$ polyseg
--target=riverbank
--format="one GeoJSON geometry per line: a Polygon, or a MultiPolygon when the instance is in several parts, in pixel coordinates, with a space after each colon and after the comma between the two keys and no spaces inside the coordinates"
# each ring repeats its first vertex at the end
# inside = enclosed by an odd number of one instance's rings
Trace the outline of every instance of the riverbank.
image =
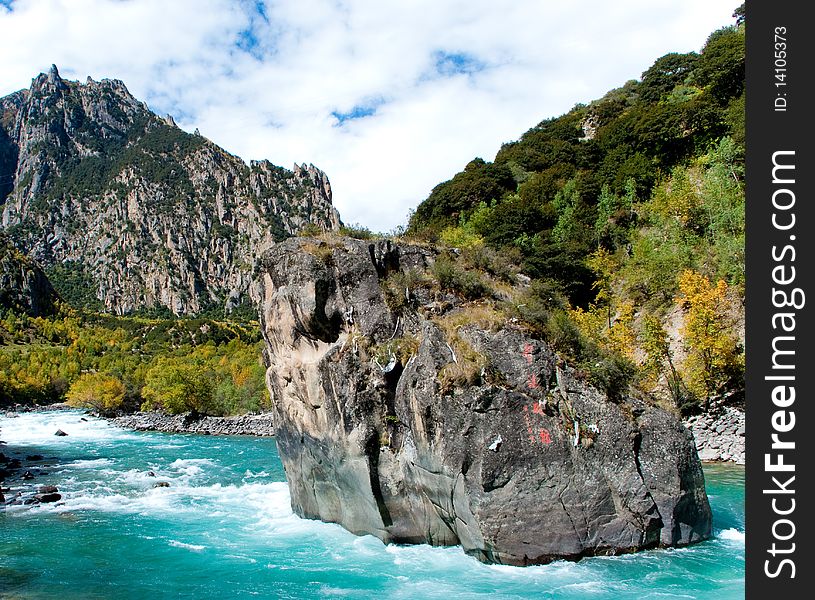
{"type": "MultiPolygon", "coordinates": [[[[138,431],[153,431],[171,433],[193,433],[205,435],[246,435],[266,437],[274,435],[273,418],[270,412],[223,417],[209,416],[194,416],[189,413],[177,415],[173,415],[157,411],[149,411],[121,415],[114,417],[102,417],[117,426],[138,431]]],[[[30,406],[18,405],[6,408],[5,413],[8,418],[13,418],[19,413],[59,411],[76,409],[64,403],[40,406],[30,406]]]]}
{"type": "Polygon", "coordinates": [[[274,436],[272,413],[250,414],[226,417],[203,416],[196,418],[189,414],[179,415],[172,415],[154,411],[129,414],[109,419],[110,422],[117,426],[138,431],[152,431],[172,433],[193,433],[207,435],[235,435],[274,436]]]}
{"type": "Polygon", "coordinates": [[[716,415],[710,414],[704,414],[691,417],[685,420],[684,424],[691,430],[694,436],[699,456],[702,461],[714,462],[719,461],[726,462],[731,461],[741,465],[745,465],[745,412],[733,407],[726,407],[716,415]]]}

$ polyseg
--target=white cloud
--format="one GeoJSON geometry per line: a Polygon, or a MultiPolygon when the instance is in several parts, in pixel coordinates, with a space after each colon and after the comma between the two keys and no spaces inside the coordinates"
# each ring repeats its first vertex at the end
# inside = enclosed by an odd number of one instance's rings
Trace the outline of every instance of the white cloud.
{"type": "Polygon", "coordinates": [[[578,102],[587,102],[635,77],[665,52],[698,50],[712,30],[729,23],[738,0],[636,0],[604,1],[520,0],[510,3],[481,0],[391,2],[368,0],[270,0],[266,2],[213,0],[14,0],[9,11],[0,6],[0,95],[28,86],[32,77],[56,62],[65,78],[118,78],[159,113],[170,112],[184,128],[200,132],[244,159],[267,158],[286,167],[295,162],[312,162],[328,172],[342,219],[385,231],[403,222],[408,210],[425,198],[434,185],[452,176],[476,155],[490,160],[503,142],[515,139],[542,119],[561,114],[578,102]],[[348,113],[360,106],[376,107],[373,115],[339,122],[332,113],[348,113]],[[450,73],[457,60],[472,73],[450,73]],[[444,61],[444,76],[435,71],[440,56],[444,61]]]}

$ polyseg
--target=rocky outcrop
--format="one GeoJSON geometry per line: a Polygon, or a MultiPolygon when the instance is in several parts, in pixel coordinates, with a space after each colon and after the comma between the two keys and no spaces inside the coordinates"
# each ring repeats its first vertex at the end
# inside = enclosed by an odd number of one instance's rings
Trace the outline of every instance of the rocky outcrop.
{"type": "Polygon", "coordinates": [[[40,267],[21,253],[0,232],[0,308],[8,309],[20,313],[25,313],[31,316],[41,316],[54,312],[57,296],[50,282],[40,267]]]}
{"type": "Polygon", "coordinates": [[[685,422],[687,427],[692,431],[701,461],[732,461],[738,464],[745,464],[745,415],[744,411],[732,406],[727,406],[708,413],[690,417],[685,422]]]}
{"type": "Polygon", "coordinates": [[[243,435],[266,436],[274,435],[274,429],[272,415],[268,413],[242,415],[227,417],[202,416],[195,418],[188,414],[184,415],[174,415],[158,412],[143,412],[112,418],[111,422],[121,427],[142,431],[155,431],[175,433],[191,433],[211,435],[243,435]]]}
{"type": "Polygon", "coordinates": [[[344,239],[325,241],[297,238],[275,245],[261,261],[261,275],[253,291],[260,306],[278,447],[290,486],[293,510],[301,516],[338,523],[356,534],[372,534],[387,542],[457,544],[482,561],[519,565],[693,543],[711,535],[711,514],[692,436],[675,417],[635,397],[612,403],[555,355],[544,341],[530,338],[509,321],[490,328],[467,316],[474,306],[437,292],[424,273],[434,260],[433,252],[419,247],[344,239]],[[399,301],[385,299],[396,281],[399,301]]]}
{"type": "Polygon", "coordinates": [[[310,224],[323,231],[339,228],[339,217],[331,202],[331,186],[325,174],[312,165],[295,165],[293,172],[262,160],[247,165],[200,135],[186,133],[169,120],[154,115],[117,80],[77,82],[63,80],[55,67],[34,79],[30,88],[0,99],[0,226],[6,230],[17,247],[44,266],[56,287],[74,290],[84,304],[121,314],[144,308],[166,307],[176,314],[197,313],[211,307],[232,308],[246,301],[253,267],[250,257],[310,224]]]}

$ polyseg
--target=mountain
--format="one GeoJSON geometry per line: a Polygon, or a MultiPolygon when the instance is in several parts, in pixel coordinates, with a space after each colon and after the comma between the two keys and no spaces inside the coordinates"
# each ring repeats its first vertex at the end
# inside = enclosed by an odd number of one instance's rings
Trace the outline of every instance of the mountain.
{"type": "Polygon", "coordinates": [[[0,310],[8,310],[33,316],[39,316],[51,314],[54,310],[57,296],[47,277],[39,267],[16,249],[4,236],[0,233],[0,310]]]}
{"type": "MultiPolygon", "coordinates": [[[[712,33],[700,53],[670,53],[656,60],[637,81],[630,81],[587,104],[579,104],[562,116],[544,120],[528,130],[520,139],[503,144],[492,162],[475,158],[449,180],[438,184],[414,212],[408,230],[418,235],[428,235],[463,224],[495,249],[514,249],[520,253],[526,274],[557,281],[572,302],[584,306],[595,297],[595,275],[584,259],[600,246],[612,252],[633,244],[632,234],[652,223],[657,216],[638,209],[637,203],[648,201],[677,168],[696,166],[700,172],[690,174],[690,180],[700,179],[715,160],[723,162],[729,178],[740,184],[743,164],[744,122],[745,27],[741,25],[723,28],[712,33]],[[724,139],[728,141],[727,156],[711,156],[724,139]]],[[[719,230],[735,231],[739,224],[714,222],[722,207],[704,205],[704,198],[682,198],[674,193],[672,213],[679,214],[689,234],[702,240],[715,238],[719,230]]],[[[713,257],[711,275],[721,276],[733,283],[743,283],[743,251],[722,248],[721,254],[713,257]],[[721,264],[727,253],[733,254],[729,264],[721,264]]],[[[650,295],[661,291],[652,287],[644,292],[650,295]]],[[[701,260],[710,258],[698,252],[701,260]]]]}
{"type": "Polygon", "coordinates": [[[326,174],[312,165],[284,169],[264,160],[247,164],[200,135],[183,132],[170,117],[161,118],[132,96],[120,80],[75,82],[62,79],[54,65],[48,73],[37,75],[29,88],[0,99],[0,226],[20,250],[41,264],[64,299],[76,305],[122,314],[142,309],[168,309],[176,314],[193,314],[213,308],[231,310],[248,301],[247,290],[252,277],[253,255],[308,226],[327,231],[339,228],[339,216],[331,202],[331,187],[326,174]]]}

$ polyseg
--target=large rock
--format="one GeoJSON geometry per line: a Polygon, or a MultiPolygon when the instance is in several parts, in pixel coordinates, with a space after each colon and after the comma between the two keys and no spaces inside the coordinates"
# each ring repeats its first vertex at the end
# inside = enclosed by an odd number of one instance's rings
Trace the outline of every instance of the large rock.
{"type": "Polygon", "coordinates": [[[48,485],[46,486],[41,486],[33,497],[40,503],[50,503],[59,501],[62,497],[57,487],[55,486],[48,485]]]}
{"type": "Polygon", "coordinates": [[[462,545],[466,552],[484,561],[522,565],[696,542],[710,537],[711,514],[692,437],[675,417],[638,399],[612,402],[576,375],[544,342],[526,337],[519,328],[507,323],[491,332],[471,324],[452,329],[425,310],[429,303],[430,289],[405,289],[408,305],[390,311],[383,291],[397,271],[424,270],[435,259],[430,251],[416,247],[342,239],[330,243],[300,238],[278,244],[266,254],[254,293],[259,301],[278,446],[290,486],[293,510],[301,516],[338,523],[356,534],[372,534],[386,542],[462,545]],[[470,370],[469,382],[455,377],[470,370]]]}

